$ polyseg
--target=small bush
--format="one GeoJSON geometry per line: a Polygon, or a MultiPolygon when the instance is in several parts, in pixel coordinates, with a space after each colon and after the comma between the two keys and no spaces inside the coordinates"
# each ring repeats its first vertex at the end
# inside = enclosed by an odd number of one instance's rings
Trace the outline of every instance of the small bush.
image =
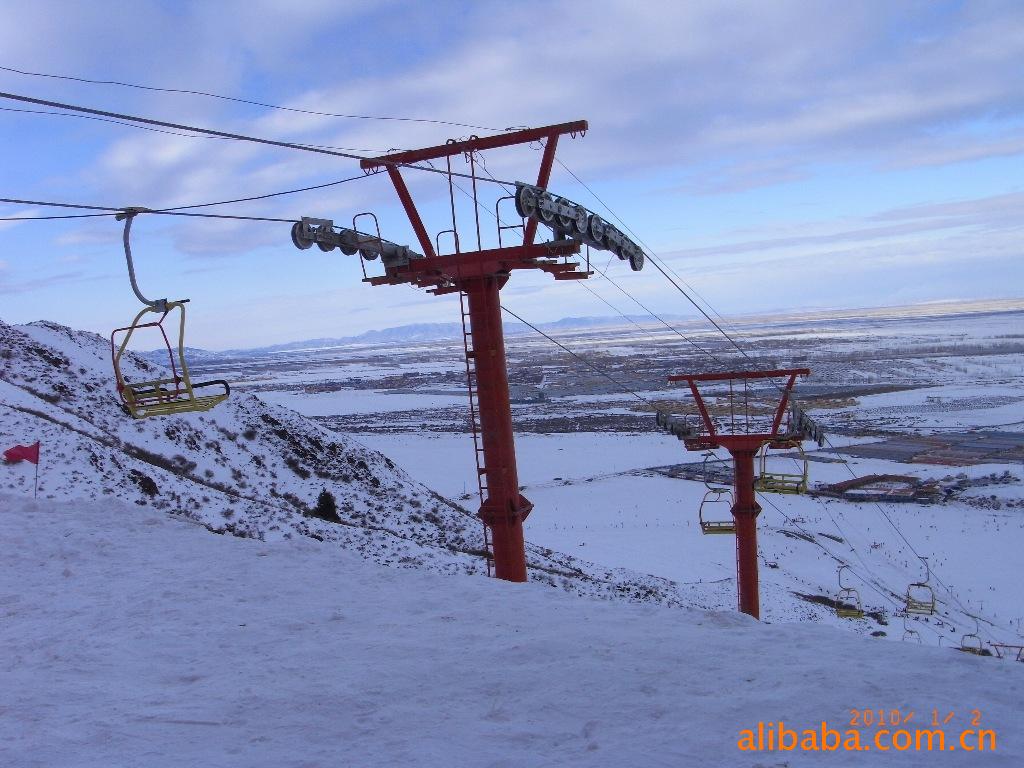
{"type": "Polygon", "coordinates": [[[159,492],[158,488],[154,480],[148,476],[137,470],[133,469],[129,471],[129,476],[139,487],[142,492],[151,497],[156,496],[159,492]]]}
{"type": "Polygon", "coordinates": [[[316,506],[310,511],[310,515],[329,522],[341,522],[338,515],[336,499],[331,492],[324,488],[318,496],[316,506]]]}

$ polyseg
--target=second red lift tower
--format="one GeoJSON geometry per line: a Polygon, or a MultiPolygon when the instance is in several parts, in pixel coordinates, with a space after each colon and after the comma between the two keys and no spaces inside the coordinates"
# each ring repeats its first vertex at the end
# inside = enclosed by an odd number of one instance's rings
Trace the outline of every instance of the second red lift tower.
{"type": "Polygon", "coordinates": [[[365,172],[386,170],[415,234],[422,254],[357,231],[355,226],[338,234],[330,220],[305,219],[293,229],[293,242],[302,249],[316,243],[325,251],[334,247],[369,258],[382,257],[384,275],[365,278],[371,285],[412,284],[436,295],[460,292],[471,409],[481,501],[480,516],[491,539],[495,577],[511,581],[528,580],[523,523],[534,506],[519,491],[499,293],[513,270],[534,269],[549,273],[557,280],[586,279],[593,273],[569,256],[579,254],[582,245],[611,251],[638,271],[643,265],[643,252],[619,230],[581,206],[546,192],[560,136],[582,134],[588,127],[585,120],[446,142],[442,145],[394,153],[360,161],[365,172]],[[514,200],[518,223],[504,226],[498,218],[497,248],[482,247],[476,182],[495,180],[477,175],[478,153],[487,150],[539,142],[543,147],[536,185],[515,182],[516,192],[495,202],[496,218],[502,200],[514,200]],[[443,231],[432,241],[403,176],[403,168],[442,159],[448,170],[438,169],[447,178],[451,209],[451,228],[443,231]],[[454,189],[459,176],[471,183],[476,235],[476,249],[462,249],[457,227],[454,189]],[[555,233],[552,241],[535,243],[538,223],[544,223],[555,233]],[[451,234],[455,252],[440,255],[440,235],[451,234]],[[502,245],[502,232],[521,229],[522,241],[502,245]],[[469,174],[452,172],[452,157],[464,157],[469,174]]]}
{"type": "Polygon", "coordinates": [[[777,448],[794,447],[807,437],[817,437],[817,427],[798,409],[793,409],[785,433],[781,431],[789,400],[797,377],[809,375],[809,369],[784,369],[776,370],[711,373],[671,376],[669,382],[687,382],[700,414],[701,424],[695,428],[684,419],[658,412],[658,425],[677,436],[689,451],[706,451],[724,447],[734,460],[734,502],[731,510],[735,523],[738,610],[759,619],[759,593],[757,527],[756,520],[762,510],[755,497],[754,458],[765,444],[777,448]],[[770,424],[766,424],[757,412],[750,409],[747,384],[751,379],[786,378],[786,383],[778,387],[782,398],[773,410],[770,424]],[[697,384],[708,382],[729,382],[728,409],[721,409],[729,414],[728,423],[719,428],[697,384]],[[733,381],[743,381],[743,408],[736,407],[733,381]]]}

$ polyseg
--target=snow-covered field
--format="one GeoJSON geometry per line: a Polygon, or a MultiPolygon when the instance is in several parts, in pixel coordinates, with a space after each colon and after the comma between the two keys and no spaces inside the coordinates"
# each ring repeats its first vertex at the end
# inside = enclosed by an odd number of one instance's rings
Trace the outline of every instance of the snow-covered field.
{"type": "Polygon", "coordinates": [[[269,543],[212,534],[194,523],[117,502],[35,502],[0,493],[0,535],[6,555],[0,560],[0,764],[13,768],[68,766],[87,768],[387,766],[539,768],[543,766],[722,766],[1019,766],[1024,757],[1019,721],[1024,665],[1001,664],[944,649],[880,643],[822,627],[758,624],[742,615],[589,600],[535,586],[374,566],[356,554],[305,538],[269,543]],[[875,748],[879,726],[851,725],[851,710],[914,713],[903,728],[929,728],[937,710],[948,747],[958,748],[963,730],[993,731],[996,750],[983,753],[907,751],[893,757],[875,748]],[[781,721],[790,729],[856,731],[863,752],[740,751],[741,731],[781,721]]]}
{"type": "MultiPolygon", "coordinates": [[[[981,486],[940,505],[855,503],[793,496],[763,496],[760,536],[763,617],[769,621],[813,620],[864,633],[881,631],[893,641],[904,638],[904,621],[894,618],[908,584],[926,576],[918,555],[928,558],[938,578],[932,581],[942,609],[938,618],[908,620],[925,644],[958,645],[963,634],[976,632],[990,641],[1021,643],[1024,601],[1014,569],[1024,542],[1024,507],[983,508],[971,500],[996,495],[1003,503],[1024,497],[1021,462],[952,467],[851,457],[846,462],[812,461],[811,485],[839,482],[860,474],[897,474],[937,480],[960,472],[972,477],[1010,471],[1017,480],[997,487],[981,486]],[[793,593],[829,598],[838,591],[837,559],[851,563],[858,575],[853,581],[867,608],[888,616],[890,625],[848,621],[814,611],[793,593]]],[[[649,468],[700,460],[675,440],[648,427],[648,416],[607,432],[588,431],[585,419],[631,413],[638,405],[622,395],[568,386],[543,403],[513,405],[516,422],[527,426],[516,435],[520,483],[536,508],[526,524],[527,536],[535,543],[610,566],[636,569],[709,591],[706,604],[726,609],[734,604],[735,568],[732,538],[701,536],[696,513],[706,488],[700,483],[650,472],[649,468]],[[577,427],[545,432],[546,422],[577,420],[577,427]]],[[[872,429],[883,427],[890,434],[930,434],[997,426],[1011,430],[1024,421],[1024,353],[1007,351],[1022,320],[1019,312],[920,317],[913,312],[860,318],[813,318],[790,322],[751,322],[739,329],[749,349],[769,345],[778,360],[803,356],[815,373],[807,383],[836,399],[827,410],[814,413],[842,432],[831,436],[829,449],[873,440],[872,429]],[[842,391],[864,386],[867,392],[848,399],[842,391]]],[[[416,479],[471,507],[476,495],[472,443],[459,418],[457,346],[442,347],[450,363],[419,371],[415,346],[381,356],[382,375],[415,371],[425,392],[340,388],[325,392],[267,391],[259,396],[317,417],[341,417],[343,428],[359,430],[361,442],[393,458],[416,479]],[[415,430],[416,418],[437,425],[444,413],[450,426],[447,432],[415,430]]],[[[632,330],[563,332],[562,341],[622,375],[636,376],[638,365],[660,354],[669,370],[691,369],[701,361],[678,362],[660,350],[668,337],[646,338],[632,330]],[[614,369],[613,359],[632,349],[633,359],[614,369]]],[[[557,379],[565,362],[529,336],[509,342],[512,382],[523,379],[518,367],[539,364],[546,380],[557,379]]],[[[688,408],[686,392],[658,387],[653,377],[641,395],[688,408]]],[[[367,383],[367,351],[359,349],[360,376],[367,383]]],[[[828,450],[810,453],[812,458],[836,459],[828,450]]]]}

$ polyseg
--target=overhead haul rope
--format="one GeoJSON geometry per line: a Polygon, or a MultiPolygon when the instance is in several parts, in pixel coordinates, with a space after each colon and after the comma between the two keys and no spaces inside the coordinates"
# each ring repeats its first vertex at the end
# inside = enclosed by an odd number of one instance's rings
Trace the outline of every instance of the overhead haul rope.
{"type": "MultiPolygon", "coordinates": [[[[657,408],[653,402],[625,386],[603,369],[590,362],[519,316],[502,304],[502,309],[556,345],[592,370],[611,381],[628,393],[652,407],[657,408]]],[[[485,209],[500,225],[504,224],[496,212],[483,208],[479,201],[458,184],[453,182],[453,186],[459,190],[463,195],[471,199],[478,209],[485,209]]],[[[583,283],[578,283],[614,310],[621,316],[641,330],[653,336],[652,334],[620,311],[583,283]]],[[[670,326],[668,327],[705,354],[710,354],[670,326]]],[[[497,181],[490,173],[485,164],[481,163],[486,173],[493,179],[497,181]]],[[[606,274],[602,272],[603,276],[618,287],[606,274]]]]}
{"type": "Polygon", "coordinates": [[[531,323],[527,321],[503,304],[502,310],[533,330],[586,366],[600,375],[614,383],[625,392],[653,407],[654,403],[647,398],[634,391],[600,367],[590,362],[531,323]]]}
{"type": "MultiPolygon", "coordinates": [[[[134,208],[135,212],[158,215],[234,220],[271,222],[280,223],[296,223],[298,219],[293,219],[239,215],[198,213],[187,211],[180,211],[140,208],[134,208]]],[[[22,217],[0,217],[0,221],[12,220],[14,221],[59,219],[116,216],[129,210],[131,207],[105,208],[97,206],[84,206],[48,203],[35,203],[39,205],[48,205],[54,207],[79,208],[99,208],[106,211],[105,213],[60,216],[22,217]]],[[[1,203],[7,199],[0,199],[1,203]]]]}
{"type": "MultiPolygon", "coordinates": [[[[311,145],[264,138],[148,118],[75,105],[4,92],[0,92],[0,98],[77,112],[136,123],[204,134],[211,136],[291,149],[326,155],[358,160],[373,159],[362,155],[311,145]]],[[[446,175],[446,171],[422,165],[381,160],[380,165],[404,167],[446,175]]],[[[469,174],[452,173],[458,177],[473,178],[469,174]]],[[[499,183],[512,184],[508,181],[499,183]]]]}
{"type": "Polygon", "coordinates": [[[22,70],[10,67],[0,66],[0,70],[27,76],[55,79],[101,85],[111,85],[142,90],[200,96],[278,110],[311,115],[349,119],[422,123],[446,125],[496,132],[509,130],[436,119],[334,113],[278,105],[203,91],[186,89],[159,87],[113,80],[103,80],[22,70]]]}
{"type": "MultiPolygon", "coordinates": [[[[187,138],[196,138],[220,140],[230,140],[224,137],[167,130],[139,124],[89,115],[64,112],[56,112],[40,110],[22,109],[7,107],[0,107],[0,111],[16,113],[45,115],[68,118],[91,120],[144,130],[159,133],[187,138]]],[[[376,150],[361,148],[338,147],[327,145],[299,144],[302,146],[319,146],[323,148],[345,150],[355,152],[382,153],[387,150],[376,150]]]]}
{"type": "MultiPolygon", "coordinates": [[[[607,210],[609,214],[619,222],[627,232],[633,236],[639,244],[645,248],[648,256],[656,268],[688,301],[694,307],[745,357],[750,359],[746,352],[696,301],[693,297],[668,274],[660,265],[661,257],[657,255],[643,239],[638,236],[591,188],[561,161],[555,158],[561,167],[580,184],[607,210]]],[[[691,291],[696,292],[691,285],[691,291]]]]}
{"type": "MultiPolygon", "coordinates": [[[[968,608],[951,587],[940,578],[933,566],[929,566],[929,572],[939,586],[940,585],[964,614],[976,619],[981,616],[980,612],[973,612],[968,608]]],[[[889,514],[879,502],[875,501],[873,505],[917,559],[924,559],[918,552],[889,514]]],[[[986,618],[990,626],[1009,631],[1013,631],[1009,628],[998,624],[994,619],[986,618]]],[[[853,478],[860,479],[847,462],[846,467],[853,478]]],[[[836,450],[826,436],[826,443],[832,451],[836,450]]],[[[990,632],[986,631],[989,641],[993,640],[990,632]]]]}
{"type": "MultiPolygon", "coordinates": [[[[765,495],[759,494],[760,498],[776,511],[792,526],[805,536],[808,541],[816,546],[837,563],[846,566],[866,586],[898,609],[893,614],[901,614],[900,592],[891,588],[876,574],[865,566],[865,570],[870,574],[872,578],[868,578],[857,572],[856,568],[845,559],[837,555],[819,541],[813,532],[809,531],[787,515],[772,501],[765,495]]],[[[929,623],[917,623],[927,628],[940,639],[946,637],[929,623]]],[[[944,620],[954,627],[958,631],[962,628],[959,623],[945,616],[944,620]]]]}
{"type": "MultiPolygon", "coordinates": [[[[856,568],[845,559],[837,555],[819,541],[813,532],[808,530],[791,518],[765,494],[758,494],[761,499],[784,518],[789,524],[802,533],[812,543],[841,565],[847,566],[864,584],[898,609],[893,613],[897,615],[902,613],[903,606],[900,601],[903,595],[901,591],[892,589],[885,581],[866,564],[856,549],[844,534],[844,539],[864,566],[865,572],[869,574],[871,579],[857,572],[856,568]]],[[[944,616],[943,620],[959,631],[963,625],[948,616],[944,616]]],[[[946,637],[929,623],[923,623],[932,633],[941,638],[946,637]]],[[[965,615],[972,615],[965,611],[965,615]]]]}
{"type": "MultiPolygon", "coordinates": [[[[642,309],[671,331],[700,352],[720,363],[722,362],[710,352],[701,347],[650,309],[634,296],[623,288],[607,274],[607,268],[603,270],[591,264],[591,268],[642,309]]],[[[625,319],[649,335],[655,338],[653,334],[636,323],[621,311],[612,305],[584,283],[580,281],[579,285],[587,290],[625,319]]],[[[498,183],[508,192],[512,191],[506,184],[496,179],[487,167],[481,154],[480,165],[486,174],[494,181],[498,183]]],[[[500,226],[505,226],[497,212],[484,209],[497,221],[500,226]]],[[[465,196],[472,198],[459,184],[453,185],[461,191],[465,196]]],[[[474,201],[478,208],[483,208],[478,201],[474,201]]],[[[615,258],[613,253],[610,258],[615,258]]]]}
{"type": "MultiPolygon", "coordinates": [[[[657,342],[658,336],[649,329],[642,326],[608,301],[583,281],[577,281],[576,284],[586,290],[628,322],[642,332],[649,336],[657,342]]],[[[693,341],[683,336],[683,338],[700,352],[711,355],[707,351],[703,349],[693,341]]],[[[617,287],[620,287],[609,278],[608,279],[607,275],[594,265],[590,266],[617,287]]],[[[627,293],[626,295],[634,298],[627,293]]]]}
{"type": "MultiPolygon", "coordinates": [[[[145,209],[146,213],[169,214],[186,210],[261,200],[331,187],[366,178],[377,173],[363,174],[321,184],[247,197],[155,209],[145,209]]],[[[0,203],[5,203],[49,207],[56,207],[106,211],[110,213],[90,214],[60,217],[7,217],[0,220],[18,220],[60,218],[74,218],[86,216],[102,216],[115,214],[124,209],[120,207],[62,203],[11,198],[0,198],[0,203]]],[[[270,221],[290,221],[292,220],[266,219],[270,221]]]]}

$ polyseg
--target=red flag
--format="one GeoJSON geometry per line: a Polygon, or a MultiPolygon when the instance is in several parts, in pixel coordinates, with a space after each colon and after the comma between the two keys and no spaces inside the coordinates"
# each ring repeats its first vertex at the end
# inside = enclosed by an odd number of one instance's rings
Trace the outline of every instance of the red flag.
{"type": "Polygon", "coordinates": [[[37,442],[30,446],[25,446],[17,445],[3,452],[4,460],[10,463],[26,460],[34,464],[38,465],[40,452],[40,442],[37,442]]]}

